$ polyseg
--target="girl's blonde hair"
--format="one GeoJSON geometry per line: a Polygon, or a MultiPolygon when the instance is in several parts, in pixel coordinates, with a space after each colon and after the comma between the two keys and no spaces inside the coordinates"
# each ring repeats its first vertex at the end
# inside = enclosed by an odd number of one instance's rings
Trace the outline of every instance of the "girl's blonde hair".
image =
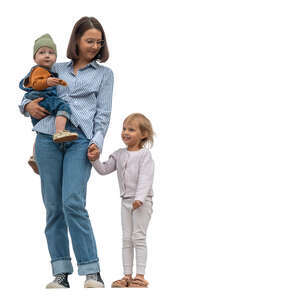
{"type": "Polygon", "coordinates": [[[132,121],[136,121],[139,128],[142,134],[146,136],[145,137],[144,140],[143,138],[140,144],[141,147],[148,146],[151,148],[153,145],[153,138],[154,134],[153,130],[152,125],[149,119],[142,114],[140,113],[134,113],[132,114],[131,114],[125,118],[124,123],[127,123],[132,121]]]}

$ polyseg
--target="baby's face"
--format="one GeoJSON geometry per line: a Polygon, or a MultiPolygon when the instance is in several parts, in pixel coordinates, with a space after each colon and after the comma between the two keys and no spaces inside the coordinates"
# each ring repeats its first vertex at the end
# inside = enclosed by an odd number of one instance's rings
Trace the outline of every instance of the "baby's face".
{"type": "Polygon", "coordinates": [[[41,47],[36,53],[34,59],[34,60],[38,65],[46,68],[51,69],[52,65],[55,63],[56,59],[56,55],[53,49],[46,47],[41,47]]]}

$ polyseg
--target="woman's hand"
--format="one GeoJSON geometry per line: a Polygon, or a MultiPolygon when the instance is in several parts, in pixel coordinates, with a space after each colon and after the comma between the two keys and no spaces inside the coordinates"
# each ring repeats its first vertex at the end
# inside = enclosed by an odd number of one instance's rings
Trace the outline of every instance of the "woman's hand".
{"type": "Polygon", "coordinates": [[[132,207],[133,205],[133,210],[137,209],[138,208],[143,205],[143,202],[139,201],[140,200],[136,200],[134,201],[132,207]]]}
{"type": "Polygon", "coordinates": [[[45,98],[39,98],[32,100],[32,101],[25,105],[25,111],[27,111],[30,115],[36,119],[41,119],[45,117],[50,114],[47,110],[38,104],[38,103],[44,99],[45,98]]]}
{"type": "Polygon", "coordinates": [[[87,154],[88,158],[90,161],[94,161],[98,159],[99,159],[100,155],[100,151],[98,147],[97,148],[96,144],[91,144],[88,148],[88,152],[87,154]]]}

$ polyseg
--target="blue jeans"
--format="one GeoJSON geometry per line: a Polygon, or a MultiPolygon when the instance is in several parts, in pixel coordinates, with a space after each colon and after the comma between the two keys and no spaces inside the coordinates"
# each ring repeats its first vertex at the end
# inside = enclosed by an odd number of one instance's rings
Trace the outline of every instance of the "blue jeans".
{"type": "MultiPolygon", "coordinates": [[[[52,97],[48,97],[43,100],[39,102],[39,105],[46,109],[51,115],[58,116],[64,116],[68,119],[70,119],[71,113],[71,111],[68,103],[57,97],[51,96],[52,97]]],[[[32,123],[34,127],[40,120],[33,117],[31,117],[32,123]]],[[[42,95],[37,96],[42,98],[42,95]]],[[[36,95],[34,99],[38,98],[37,97],[36,95]]]]}
{"type": "Polygon", "coordinates": [[[91,165],[87,157],[87,150],[89,141],[80,129],[75,127],[68,122],[66,128],[71,131],[78,133],[78,139],[72,142],[58,143],[54,143],[51,135],[38,133],[35,146],[35,154],[40,174],[43,200],[46,210],[46,226],[45,231],[51,260],[53,275],[61,273],[67,273],[71,274],[73,271],[69,250],[68,229],[72,240],[73,248],[78,266],[78,274],[83,275],[100,272],[97,254],[97,250],[93,232],[88,213],[85,208],[86,204],[86,197],[87,183],[89,179],[91,170],[91,165]]]}
{"type": "MultiPolygon", "coordinates": [[[[43,100],[39,102],[39,105],[46,109],[51,115],[58,116],[64,116],[68,119],[70,119],[71,111],[69,104],[65,101],[57,96],[57,92],[55,87],[52,87],[45,90],[39,91],[33,90],[29,88],[22,88],[21,86],[21,89],[31,91],[26,93],[25,97],[32,100],[42,97],[44,98],[43,100]]],[[[33,126],[34,126],[41,120],[35,118],[31,116],[31,118],[33,126]]],[[[22,82],[21,80],[20,87],[22,82]]]]}

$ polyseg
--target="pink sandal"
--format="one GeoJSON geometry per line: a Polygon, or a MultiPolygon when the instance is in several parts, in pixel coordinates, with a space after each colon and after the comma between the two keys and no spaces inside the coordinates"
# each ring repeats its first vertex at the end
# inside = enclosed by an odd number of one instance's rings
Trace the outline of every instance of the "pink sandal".
{"type": "Polygon", "coordinates": [[[137,278],[135,278],[129,283],[128,287],[131,288],[147,288],[149,284],[145,279],[139,278],[135,277],[137,278]]]}
{"type": "Polygon", "coordinates": [[[128,277],[124,276],[122,279],[114,281],[111,286],[113,288],[124,288],[128,287],[132,279],[131,279],[128,277]]]}

